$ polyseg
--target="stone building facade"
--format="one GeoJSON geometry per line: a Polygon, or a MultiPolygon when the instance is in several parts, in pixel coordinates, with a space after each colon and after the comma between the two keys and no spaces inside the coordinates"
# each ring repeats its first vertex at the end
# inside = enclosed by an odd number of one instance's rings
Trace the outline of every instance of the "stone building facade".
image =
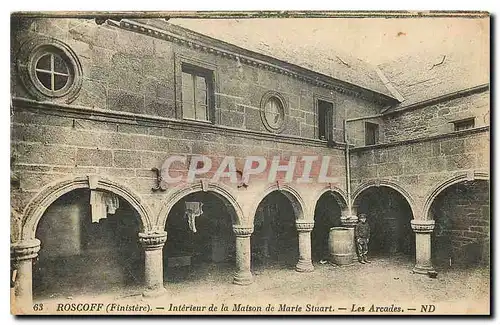
{"type": "MultiPolygon", "coordinates": [[[[393,66],[373,67],[355,62],[343,72],[348,80],[341,80],[325,73],[253,51],[159,20],[124,19],[116,20],[30,18],[12,16],[11,67],[11,226],[12,266],[16,270],[15,294],[20,303],[31,303],[35,291],[56,292],[64,289],[56,285],[67,280],[75,287],[89,285],[88,279],[100,278],[107,284],[144,284],[147,294],[162,293],[169,268],[177,264],[191,264],[197,256],[203,261],[218,262],[231,255],[236,269],[233,282],[244,285],[252,282],[252,271],[260,254],[295,265],[296,271],[314,271],[313,260],[324,258],[329,227],[342,225],[353,230],[357,211],[367,212],[371,226],[379,230],[373,245],[380,254],[405,253],[415,258],[415,272],[426,273],[441,256],[448,261],[489,262],[489,80],[456,89],[440,89],[436,95],[421,91],[417,99],[414,90],[391,84],[391,73],[402,79],[393,66]],[[235,156],[237,170],[242,170],[246,156],[262,156],[269,162],[277,157],[281,165],[289,164],[292,156],[328,156],[328,182],[287,182],[283,171],[270,183],[267,174],[251,178],[247,185],[223,179],[213,183],[212,177],[225,156],[235,156]],[[169,175],[187,177],[187,164],[197,155],[211,157],[213,167],[194,181],[170,185],[159,182],[157,172],[172,154],[186,157],[185,163],[174,164],[169,175]],[[203,202],[204,215],[197,220],[198,233],[190,232],[183,217],[186,202],[203,202]],[[117,210],[95,222],[91,197],[116,200],[117,210]],[[89,267],[89,260],[103,261],[89,267]],[[439,236],[432,235],[435,228],[439,228],[439,236]],[[473,254],[463,255],[470,246],[473,254]],[[275,110],[269,119],[269,107],[275,110]]],[[[305,165],[299,161],[294,172],[299,176],[305,165]]],[[[315,165],[310,174],[314,180],[321,171],[315,165]]]]}

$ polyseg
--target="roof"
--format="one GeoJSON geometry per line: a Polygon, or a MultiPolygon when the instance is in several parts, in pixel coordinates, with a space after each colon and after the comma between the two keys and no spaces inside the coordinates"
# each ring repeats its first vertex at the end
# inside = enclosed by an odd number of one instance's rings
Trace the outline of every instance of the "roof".
{"type": "Polygon", "coordinates": [[[269,56],[348,83],[395,98],[385,85],[377,73],[374,66],[339,49],[342,45],[329,40],[333,45],[325,43],[323,39],[319,39],[315,42],[310,40],[301,44],[289,40],[295,36],[293,32],[280,30],[273,31],[271,38],[269,31],[263,33],[250,28],[232,28],[243,23],[239,19],[224,19],[224,27],[219,19],[216,25],[209,19],[200,20],[196,19],[171,19],[167,22],[240,47],[248,50],[269,56]]]}
{"type": "Polygon", "coordinates": [[[457,40],[451,45],[439,50],[433,50],[421,51],[400,57],[396,59],[378,66],[383,74],[402,97],[398,106],[392,109],[397,109],[442,96],[472,88],[489,83],[489,40],[486,36],[481,39],[461,41],[457,40]]]}

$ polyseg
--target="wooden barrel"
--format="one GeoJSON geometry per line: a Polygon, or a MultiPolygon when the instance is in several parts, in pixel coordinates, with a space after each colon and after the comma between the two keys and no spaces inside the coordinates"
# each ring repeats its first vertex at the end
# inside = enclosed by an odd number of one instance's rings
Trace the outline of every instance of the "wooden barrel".
{"type": "Polygon", "coordinates": [[[343,227],[334,227],[330,228],[329,237],[329,246],[330,258],[332,262],[338,265],[347,265],[352,263],[354,258],[355,250],[353,234],[354,236],[353,229],[343,227]]]}

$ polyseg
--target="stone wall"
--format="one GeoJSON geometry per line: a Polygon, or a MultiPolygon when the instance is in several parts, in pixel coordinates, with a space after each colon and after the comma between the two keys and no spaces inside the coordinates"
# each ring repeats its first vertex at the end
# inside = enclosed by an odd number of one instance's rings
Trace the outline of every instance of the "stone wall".
{"type": "Polygon", "coordinates": [[[480,127],[489,125],[490,96],[489,91],[485,91],[477,93],[412,110],[390,115],[384,118],[384,127],[381,129],[384,134],[384,142],[394,142],[443,134],[454,131],[454,126],[452,122],[474,117],[475,119],[475,127],[480,127]]]}
{"type": "MultiPolygon", "coordinates": [[[[99,26],[92,19],[38,19],[24,21],[24,29],[18,30],[14,40],[14,55],[21,39],[34,36],[51,36],[64,42],[72,48],[81,62],[83,70],[83,83],[81,92],[72,104],[83,106],[172,118],[176,118],[176,107],[182,104],[176,96],[176,85],[175,66],[179,60],[187,59],[203,66],[206,64],[214,67],[216,78],[215,94],[216,112],[216,124],[245,129],[267,132],[260,118],[260,107],[262,98],[265,93],[272,90],[281,93],[287,102],[288,110],[286,126],[282,133],[307,138],[318,138],[317,115],[314,100],[318,98],[333,102],[335,112],[335,141],[343,141],[342,122],[346,115],[354,116],[378,109],[376,105],[364,100],[359,100],[279,73],[258,68],[252,65],[239,63],[232,59],[205,52],[165,40],[152,37],[105,24],[99,26]]],[[[14,79],[13,95],[24,97],[29,96],[14,79]]]]}
{"type": "MultiPolygon", "coordinates": [[[[11,122],[12,172],[19,177],[20,185],[12,190],[13,226],[13,240],[17,237],[24,208],[45,185],[67,178],[95,174],[115,180],[136,192],[146,201],[155,218],[170,193],[152,192],[156,179],[150,168],[160,168],[166,158],[174,154],[189,156],[201,154],[209,155],[215,162],[205,178],[211,177],[225,155],[237,157],[237,168],[241,170],[244,157],[251,155],[265,156],[269,161],[275,156],[280,156],[284,165],[292,155],[330,156],[330,168],[327,175],[335,178],[333,185],[345,191],[345,158],[342,146],[328,147],[326,141],[317,139],[317,119],[315,99],[332,100],[335,112],[334,135],[337,141],[343,141],[342,123],[346,116],[353,117],[378,110],[377,104],[343,94],[273,71],[265,70],[249,64],[239,64],[234,60],[105,24],[97,25],[94,20],[80,19],[21,19],[13,21],[12,46],[12,96],[29,100],[34,99],[23,86],[17,74],[16,61],[20,43],[31,37],[53,37],[67,44],[75,53],[82,65],[83,81],[81,91],[70,106],[15,100],[11,122]],[[179,103],[176,97],[175,64],[179,57],[214,65],[216,72],[216,121],[214,125],[176,119],[176,107],[179,103]],[[265,129],[260,117],[260,100],[267,91],[279,91],[288,103],[287,126],[280,135],[272,134],[265,129]]],[[[234,192],[252,202],[268,186],[266,174],[246,190],[224,181],[234,192]]],[[[315,192],[327,184],[294,184],[305,196],[310,195],[308,205],[315,206],[315,192]]],[[[176,166],[170,176],[186,173],[186,166],[176,166]]],[[[303,164],[297,163],[296,175],[301,175],[303,164]]],[[[311,177],[318,176],[319,167],[314,165],[311,177]]],[[[279,173],[277,179],[282,179],[285,173],[279,173]]]]}
{"type": "MultiPolygon", "coordinates": [[[[371,182],[391,182],[408,192],[415,202],[415,208],[422,213],[423,206],[431,191],[444,182],[457,175],[481,171],[487,174],[489,169],[489,128],[478,128],[435,137],[430,137],[421,141],[410,141],[353,149],[351,160],[352,187],[354,192],[364,184],[371,182]]],[[[418,218],[426,216],[414,216],[418,218]]]]}
{"type": "Polygon", "coordinates": [[[473,182],[465,182],[453,185],[443,191],[436,199],[432,206],[431,211],[436,222],[436,228],[434,234],[434,256],[435,262],[439,265],[470,265],[489,261],[490,228],[490,214],[489,183],[485,181],[477,181],[473,182]]]}

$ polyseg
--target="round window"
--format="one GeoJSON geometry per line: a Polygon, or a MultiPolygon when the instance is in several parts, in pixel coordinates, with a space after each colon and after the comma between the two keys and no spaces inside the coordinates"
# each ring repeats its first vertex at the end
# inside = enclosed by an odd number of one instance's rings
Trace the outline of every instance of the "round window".
{"type": "Polygon", "coordinates": [[[65,61],[59,54],[53,53],[44,53],[36,61],[35,65],[36,79],[38,83],[48,91],[55,95],[67,87],[71,77],[70,69],[65,61]]]}
{"type": "Polygon", "coordinates": [[[285,110],[286,106],[285,105],[286,102],[280,94],[274,92],[270,92],[265,94],[262,100],[261,105],[261,117],[265,126],[269,131],[278,133],[282,131],[285,125],[285,116],[286,118],[285,110]]]}
{"type": "Polygon", "coordinates": [[[82,83],[82,68],[80,63],[74,52],[65,44],[57,40],[50,38],[37,38],[26,41],[21,48],[18,58],[18,64],[19,74],[24,85],[29,92],[38,99],[43,100],[53,99],[54,100],[60,100],[68,103],[74,100],[78,94],[82,83]]]}
{"type": "Polygon", "coordinates": [[[275,129],[279,128],[282,124],[284,120],[284,112],[283,107],[280,100],[279,100],[275,97],[271,97],[267,102],[264,109],[265,111],[265,117],[267,122],[271,128],[275,129]]]}

